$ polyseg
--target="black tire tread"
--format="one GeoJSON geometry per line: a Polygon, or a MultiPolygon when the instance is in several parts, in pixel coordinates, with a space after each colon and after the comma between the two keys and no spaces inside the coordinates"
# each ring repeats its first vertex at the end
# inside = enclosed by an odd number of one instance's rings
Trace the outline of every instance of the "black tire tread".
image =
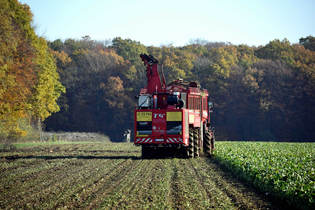
{"type": "Polygon", "coordinates": [[[190,127],[189,132],[189,148],[188,146],[189,154],[189,158],[193,158],[194,156],[194,140],[193,135],[194,137],[193,132],[193,131],[190,127]]]}
{"type": "Polygon", "coordinates": [[[200,156],[199,149],[199,143],[198,145],[199,137],[199,133],[197,128],[195,128],[193,132],[194,137],[193,141],[194,139],[194,157],[198,157],[200,156]]]}
{"type": "Polygon", "coordinates": [[[204,152],[205,154],[210,156],[211,154],[211,136],[209,131],[205,131],[204,134],[204,152]]]}

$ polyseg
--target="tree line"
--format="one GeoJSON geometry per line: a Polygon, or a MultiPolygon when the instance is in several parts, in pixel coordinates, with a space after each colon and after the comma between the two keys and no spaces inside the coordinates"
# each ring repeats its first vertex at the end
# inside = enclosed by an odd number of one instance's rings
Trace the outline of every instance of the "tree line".
{"type": "Polygon", "coordinates": [[[227,43],[201,42],[197,40],[183,47],[163,46],[159,47],[145,46],[139,42],[128,39],[114,38],[111,43],[92,40],[87,36],[79,40],[68,39],[64,41],[58,40],[50,42],[49,46],[53,51],[57,60],[57,65],[62,83],[68,91],[60,97],[61,111],[48,118],[45,122],[47,130],[88,131],[107,133],[113,140],[120,140],[124,130],[133,128],[133,112],[136,102],[134,98],[146,84],[145,69],[138,55],[142,53],[152,54],[162,65],[168,82],[178,78],[190,81],[198,81],[202,88],[208,89],[211,101],[215,103],[215,110],[213,116],[213,121],[218,139],[239,140],[278,140],[282,141],[315,139],[315,66],[314,37],[301,38],[299,44],[292,44],[287,40],[272,40],[266,46],[252,47],[245,45],[234,45],[227,43]]]}
{"type": "Polygon", "coordinates": [[[16,0],[1,1],[0,10],[1,21],[0,26],[0,65],[0,134],[8,136],[25,135],[26,126],[44,121],[45,129],[49,131],[72,131],[99,132],[109,135],[113,141],[120,141],[125,130],[133,128],[133,111],[136,105],[135,97],[146,84],[145,69],[139,55],[142,53],[151,54],[159,60],[163,67],[167,82],[180,78],[189,81],[196,81],[210,93],[210,100],[214,102],[215,107],[212,120],[215,127],[217,139],[226,140],[245,140],[302,141],[315,139],[315,38],[311,36],[301,38],[299,43],[293,44],[286,40],[274,40],[263,46],[234,45],[229,43],[195,40],[183,47],[165,46],[157,47],[144,45],[136,41],[118,37],[105,42],[92,40],[87,35],[78,40],[72,39],[48,41],[36,35],[31,25],[32,15],[27,5],[22,5],[16,0]]]}

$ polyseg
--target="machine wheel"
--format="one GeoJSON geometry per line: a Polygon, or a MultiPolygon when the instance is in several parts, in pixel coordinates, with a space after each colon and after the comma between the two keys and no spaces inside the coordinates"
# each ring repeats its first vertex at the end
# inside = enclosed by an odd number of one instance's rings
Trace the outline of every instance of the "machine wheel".
{"type": "Polygon", "coordinates": [[[212,155],[215,149],[215,136],[213,131],[211,141],[210,140],[211,147],[210,145],[211,149],[211,153],[212,155]]]}
{"type": "Polygon", "coordinates": [[[146,149],[148,149],[144,146],[146,145],[141,145],[141,157],[143,158],[147,158],[147,153],[146,149]]]}
{"type": "Polygon", "coordinates": [[[194,143],[194,157],[198,157],[200,156],[199,149],[199,129],[197,128],[196,127],[193,131],[194,139],[193,137],[194,143]]]}
{"type": "Polygon", "coordinates": [[[142,155],[142,159],[145,159],[150,158],[151,154],[151,148],[146,145],[142,145],[142,150],[141,151],[142,155]]]}
{"type": "Polygon", "coordinates": [[[189,148],[190,147],[182,147],[180,152],[179,156],[183,158],[190,158],[189,153],[190,155],[189,148]]]}
{"type": "Polygon", "coordinates": [[[206,155],[210,156],[211,154],[211,139],[214,139],[211,136],[210,132],[208,130],[204,132],[204,143],[203,141],[204,145],[203,145],[204,147],[204,151],[205,155],[206,155]]]}
{"type": "Polygon", "coordinates": [[[193,158],[194,156],[194,136],[193,131],[190,127],[189,132],[189,145],[188,149],[189,153],[189,158],[193,158]]]}

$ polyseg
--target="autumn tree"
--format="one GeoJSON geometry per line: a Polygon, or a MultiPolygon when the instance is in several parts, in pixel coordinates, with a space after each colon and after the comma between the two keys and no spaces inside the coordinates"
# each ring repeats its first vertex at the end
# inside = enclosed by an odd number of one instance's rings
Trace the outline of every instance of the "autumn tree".
{"type": "Polygon", "coordinates": [[[53,113],[60,111],[57,101],[61,94],[65,92],[65,88],[62,85],[59,80],[59,75],[56,70],[56,66],[55,61],[52,55],[49,50],[46,41],[42,38],[38,38],[34,44],[36,51],[35,66],[34,66],[37,71],[37,80],[35,85],[33,88],[33,93],[31,101],[32,107],[31,111],[32,117],[36,119],[38,123],[38,128],[41,129],[40,125],[42,121],[48,117],[53,113]]]}
{"type": "Polygon", "coordinates": [[[56,70],[55,62],[51,55],[44,39],[37,37],[31,25],[32,14],[28,6],[20,3],[16,0],[5,0],[0,2],[0,68],[0,133],[3,139],[15,139],[26,134],[25,125],[29,127],[32,117],[43,119],[47,118],[52,113],[58,111],[56,100],[60,94],[64,90],[58,79],[59,79],[56,70]]]}

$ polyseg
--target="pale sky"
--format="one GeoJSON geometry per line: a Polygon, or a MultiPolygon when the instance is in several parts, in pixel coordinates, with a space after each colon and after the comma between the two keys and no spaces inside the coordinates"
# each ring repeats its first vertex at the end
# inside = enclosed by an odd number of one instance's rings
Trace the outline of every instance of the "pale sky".
{"type": "Polygon", "coordinates": [[[301,37],[305,37],[310,35],[315,36],[315,0],[157,0],[153,1],[149,0],[20,0],[20,2],[28,4],[34,15],[33,24],[36,28],[36,33],[51,41],[58,39],[64,40],[68,38],[79,39],[87,34],[94,40],[106,40],[119,37],[132,39],[148,46],[152,45],[157,46],[172,44],[176,46],[182,46],[188,44],[191,39],[202,39],[214,42],[229,42],[233,44],[266,45],[270,40],[287,38],[292,43],[297,43],[301,37]]]}

